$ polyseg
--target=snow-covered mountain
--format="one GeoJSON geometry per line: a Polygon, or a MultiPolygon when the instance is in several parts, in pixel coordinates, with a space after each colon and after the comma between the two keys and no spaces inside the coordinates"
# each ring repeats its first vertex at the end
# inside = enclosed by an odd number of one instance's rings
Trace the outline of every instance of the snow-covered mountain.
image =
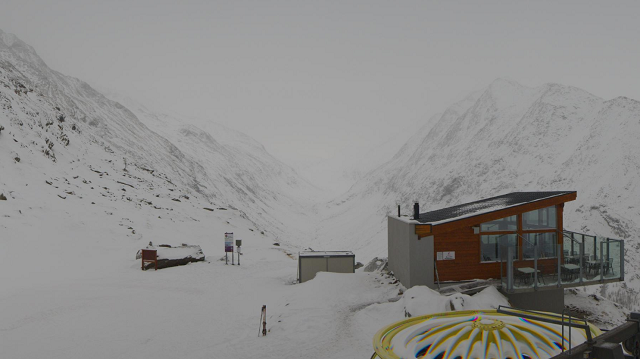
{"type": "Polygon", "coordinates": [[[205,130],[184,123],[176,118],[158,114],[136,107],[133,112],[118,102],[112,101],[83,82],[50,69],[31,47],[13,35],[0,31],[0,125],[5,126],[0,136],[2,153],[0,191],[17,197],[23,189],[12,187],[3,179],[14,176],[21,167],[48,168],[32,180],[42,183],[65,180],[87,186],[74,172],[74,168],[83,167],[113,179],[112,186],[95,190],[111,192],[111,197],[141,206],[154,206],[155,197],[168,196],[176,202],[197,199],[207,207],[233,210],[254,224],[255,230],[269,232],[281,237],[294,233],[292,226],[283,224],[283,218],[291,219],[293,223],[302,223],[309,213],[302,194],[312,192],[313,187],[292,169],[268,154],[262,145],[245,135],[213,123],[205,130]]]}
{"type": "Polygon", "coordinates": [[[565,228],[626,240],[627,285],[637,291],[640,287],[640,265],[636,259],[640,254],[640,209],[636,200],[640,197],[640,102],[624,97],[604,100],[578,88],[556,84],[548,84],[535,88],[529,88],[508,80],[498,79],[482,91],[473,94],[451,107],[437,120],[430,120],[421,128],[406,128],[416,134],[391,160],[370,173],[341,198],[333,202],[332,215],[319,226],[328,229],[318,241],[333,243],[352,240],[353,249],[365,257],[384,255],[386,251],[386,213],[394,213],[397,202],[401,204],[405,213],[410,213],[414,201],[420,201],[422,211],[430,210],[515,191],[540,190],[578,190],[578,199],[565,207],[565,228]]]}
{"type": "MultiPolygon", "coordinates": [[[[0,31],[0,283],[0,301],[7,310],[0,311],[3,353],[12,358],[56,357],[85,358],[88,352],[99,358],[128,357],[245,357],[260,352],[266,357],[353,357],[369,355],[375,330],[405,317],[408,307],[412,314],[491,307],[505,299],[494,290],[474,298],[461,294],[446,298],[419,287],[405,292],[387,274],[358,272],[354,275],[322,273],[314,280],[294,286],[297,268],[295,250],[304,246],[330,250],[354,249],[360,262],[386,253],[386,215],[400,199],[406,213],[415,199],[427,209],[515,190],[576,189],[579,200],[566,206],[566,227],[627,239],[627,284],[603,287],[599,293],[629,306],[636,305],[639,279],[637,264],[639,212],[634,202],[638,194],[638,150],[634,143],[639,134],[640,104],[622,97],[608,102],[575,88],[551,84],[533,90],[502,79],[461,101],[419,127],[406,129],[413,135],[387,163],[369,173],[344,196],[327,204],[318,202],[322,195],[290,168],[268,154],[259,143],[243,134],[212,123],[200,129],[173,115],[159,114],[125,98],[109,99],[85,83],[49,69],[32,48],[14,36],[0,31]],[[141,271],[134,254],[148,243],[200,244],[208,261],[154,272],[141,271]],[[242,266],[225,265],[222,248],[223,233],[229,231],[243,241],[242,266]],[[258,310],[268,305],[268,338],[255,337],[258,310]]],[[[608,328],[625,320],[617,304],[574,290],[570,304],[588,310],[608,328]]],[[[379,159],[371,160],[357,170],[368,168],[379,159]]]]}

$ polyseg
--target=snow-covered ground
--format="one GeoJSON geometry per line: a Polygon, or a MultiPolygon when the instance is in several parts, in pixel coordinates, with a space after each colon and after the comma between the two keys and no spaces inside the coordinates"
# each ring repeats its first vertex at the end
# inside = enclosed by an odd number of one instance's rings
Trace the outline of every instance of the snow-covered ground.
{"type": "Polygon", "coordinates": [[[125,202],[104,201],[100,194],[92,195],[90,191],[63,199],[48,191],[49,184],[27,181],[28,191],[5,202],[0,208],[2,240],[0,244],[0,280],[4,287],[0,294],[0,340],[4,358],[52,358],[173,358],[181,356],[196,358],[241,358],[259,355],[265,358],[340,358],[367,357],[372,351],[371,338],[382,326],[404,318],[406,312],[416,315],[437,311],[484,308],[499,303],[500,295],[494,292],[478,293],[478,301],[463,295],[443,297],[425,288],[413,288],[399,297],[401,286],[379,272],[348,274],[320,273],[314,280],[296,285],[297,256],[285,247],[273,245],[274,239],[249,230],[251,223],[228,211],[207,211],[176,203],[172,211],[133,207],[125,202]],[[167,269],[142,271],[134,255],[150,241],[174,245],[186,243],[201,245],[207,261],[167,269]],[[223,244],[224,233],[229,231],[243,239],[241,265],[225,265],[223,244]],[[258,337],[261,305],[267,305],[267,337],[258,337]]]}

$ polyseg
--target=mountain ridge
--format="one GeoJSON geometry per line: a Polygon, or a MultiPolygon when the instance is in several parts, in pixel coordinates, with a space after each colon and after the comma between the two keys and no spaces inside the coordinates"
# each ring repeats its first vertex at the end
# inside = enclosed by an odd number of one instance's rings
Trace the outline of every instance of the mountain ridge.
{"type": "MultiPolygon", "coordinates": [[[[243,216],[255,223],[256,227],[286,236],[293,231],[283,223],[282,217],[290,216],[302,218],[307,215],[302,209],[305,201],[301,202],[290,193],[303,192],[311,186],[292,169],[267,153],[263,146],[250,137],[220,126],[216,127],[215,136],[194,126],[176,127],[176,137],[160,131],[162,125],[147,118],[142,122],[134,112],[121,104],[106,97],[81,80],[66,76],[48,68],[32,47],[13,36],[3,33],[0,48],[0,105],[0,122],[6,129],[0,136],[12,158],[20,158],[20,162],[14,161],[13,166],[41,163],[40,153],[48,160],[59,164],[50,171],[66,171],[71,163],[83,163],[86,167],[98,168],[97,160],[106,152],[109,156],[109,172],[124,176],[132,176],[135,169],[135,176],[148,182],[149,189],[167,185],[182,189],[182,195],[190,197],[196,195],[210,206],[238,208],[243,216]],[[206,151],[210,158],[198,156],[206,151]]],[[[151,202],[147,194],[140,193],[142,203],[151,202]]],[[[49,180],[51,173],[42,180],[49,180]]],[[[173,118],[167,123],[178,121],[173,118]]]]}

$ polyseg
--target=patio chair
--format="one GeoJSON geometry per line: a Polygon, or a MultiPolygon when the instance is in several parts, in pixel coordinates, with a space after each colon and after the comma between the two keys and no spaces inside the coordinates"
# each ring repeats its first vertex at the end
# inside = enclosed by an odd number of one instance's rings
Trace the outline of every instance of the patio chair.
{"type": "Polygon", "coordinates": [[[603,267],[604,274],[608,274],[609,270],[611,270],[611,273],[615,275],[615,273],[613,269],[613,259],[611,258],[607,258],[609,259],[604,262],[604,269],[603,267]]]}
{"type": "Polygon", "coordinates": [[[571,276],[571,272],[567,269],[565,267],[561,267],[561,280],[564,281],[569,281],[571,276]]]}
{"type": "Polygon", "coordinates": [[[514,268],[514,271],[515,277],[517,280],[518,284],[523,285],[528,285],[529,279],[529,275],[524,273],[520,271],[516,268],[514,268]]]}
{"type": "Polygon", "coordinates": [[[597,262],[589,265],[588,269],[588,273],[591,275],[595,276],[599,275],[600,271],[600,264],[601,263],[597,262]]]}
{"type": "Polygon", "coordinates": [[[554,269],[546,273],[544,265],[538,264],[538,270],[540,270],[540,275],[539,273],[537,277],[542,278],[542,283],[547,284],[544,280],[545,276],[550,278],[553,282],[557,282],[558,280],[558,272],[553,268],[554,269]]]}

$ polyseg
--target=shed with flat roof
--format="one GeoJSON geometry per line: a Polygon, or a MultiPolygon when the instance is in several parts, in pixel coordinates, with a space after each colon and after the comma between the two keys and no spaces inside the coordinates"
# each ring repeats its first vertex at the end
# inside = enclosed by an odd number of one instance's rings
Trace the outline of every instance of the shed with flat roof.
{"type": "Polygon", "coordinates": [[[300,283],[305,282],[314,278],[318,272],[350,273],[354,273],[355,269],[355,255],[349,251],[308,251],[299,253],[298,280],[300,283]]]}

